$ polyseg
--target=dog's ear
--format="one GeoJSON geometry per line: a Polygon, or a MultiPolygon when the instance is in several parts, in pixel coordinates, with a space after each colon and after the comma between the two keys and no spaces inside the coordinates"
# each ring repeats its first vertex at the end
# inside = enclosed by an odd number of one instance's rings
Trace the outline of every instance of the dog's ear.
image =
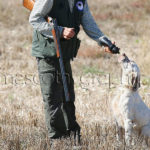
{"type": "Polygon", "coordinates": [[[136,74],[138,73],[132,73],[131,82],[133,92],[134,91],[136,91],[140,86],[140,77],[136,74]]]}

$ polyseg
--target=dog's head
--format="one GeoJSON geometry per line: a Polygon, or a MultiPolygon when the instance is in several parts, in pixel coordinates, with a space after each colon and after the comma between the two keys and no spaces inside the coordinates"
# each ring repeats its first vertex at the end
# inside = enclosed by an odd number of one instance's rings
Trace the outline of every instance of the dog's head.
{"type": "Polygon", "coordinates": [[[136,91],[140,86],[140,71],[137,65],[134,61],[132,61],[124,54],[123,54],[118,58],[120,59],[118,59],[121,64],[122,70],[122,84],[127,87],[133,90],[134,91],[136,91]]]}

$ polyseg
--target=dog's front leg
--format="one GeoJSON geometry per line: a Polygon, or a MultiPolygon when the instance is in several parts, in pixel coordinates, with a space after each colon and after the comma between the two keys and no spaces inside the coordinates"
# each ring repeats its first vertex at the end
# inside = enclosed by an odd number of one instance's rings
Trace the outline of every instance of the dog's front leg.
{"type": "Polygon", "coordinates": [[[144,137],[145,143],[149,148],[150,146],[150,141],[149,143],[150,133],[150,122],[149,124],[144,126],[143,128],[142,126],[142,133],[141,133],[144,137]]]}
{"type": "Polygon", "coordinates": [[[116,137],[118,141],[121,141],[123,138],[123,130],[122,132],[123,128],[120,126],[119,125],[117,121],[116,122],[116,137]]]}
{"type": "Polygon", "coordinates": [[[133,124],[132,126],[132,120],[130,119],[126,119],[124,123],[125,127],[125,141],[128,146],[131,144],[131,140],[132,128],[133,124]]]}

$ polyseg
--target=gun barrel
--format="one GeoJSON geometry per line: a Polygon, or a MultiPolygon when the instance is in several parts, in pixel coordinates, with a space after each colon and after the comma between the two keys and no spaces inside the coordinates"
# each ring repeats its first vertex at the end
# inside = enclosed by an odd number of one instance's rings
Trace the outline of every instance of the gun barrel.
{"type": "Polygon", "coordinates": [[[56,19],[52,19],[53,25],[52,33],[54,38],[55,44],[57,55],[57,56],[59,59],[60,68],[61,72],[62,79],[64,90],[65,98],[66,102],[69,102],[69,98],[70,100],[69,96],[69,92],[66,78],[65,71],[64,67],[63,60],[62,52],[59,38],[58,29],[57,21],[56,19]]]}

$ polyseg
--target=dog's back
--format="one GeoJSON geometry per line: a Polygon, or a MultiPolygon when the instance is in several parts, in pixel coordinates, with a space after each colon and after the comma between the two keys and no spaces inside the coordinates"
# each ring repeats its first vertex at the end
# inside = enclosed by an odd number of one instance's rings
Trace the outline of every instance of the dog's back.
{"type": "Polygon", "coordinates": [[[129,118],[140,127],[144,126],[145,124],[150,123],[150,110],[147,106],[143,101],[138,92],[139,91],[133,92],[128,89],[123,89],[123,87],[114,98],[112,102],[112,110],[115,118],[120,126],[124,127],[124,120],[127,116],[129,118]]]}
{"type": "Polygon", "coordinates": [[[133,94],[134,106],[134,114],[136,122],[138,125],[139,126],[141,127],[145,125],[150,124],[150,110],[147,106],[143,101],[138,92],[137,92],[133,94]]]}

